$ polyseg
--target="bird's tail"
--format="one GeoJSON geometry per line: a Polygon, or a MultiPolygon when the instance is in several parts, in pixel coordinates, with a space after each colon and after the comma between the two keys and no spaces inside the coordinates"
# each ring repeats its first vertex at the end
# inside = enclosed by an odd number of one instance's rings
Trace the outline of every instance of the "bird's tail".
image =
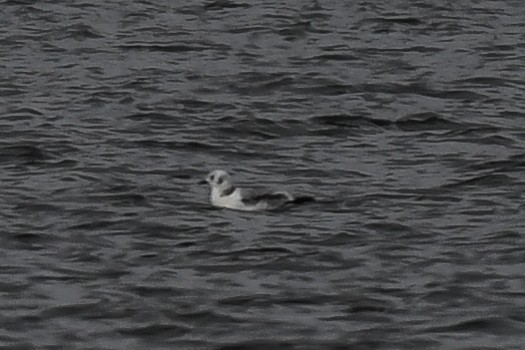
{"type": "Polygon", "coordinates": [[[315,202],[315,198],[311,196],[300,196],[298,197],[292,199],[287,202],[289,204],[296,204],[298,205],[313,202],[315,202]]]}

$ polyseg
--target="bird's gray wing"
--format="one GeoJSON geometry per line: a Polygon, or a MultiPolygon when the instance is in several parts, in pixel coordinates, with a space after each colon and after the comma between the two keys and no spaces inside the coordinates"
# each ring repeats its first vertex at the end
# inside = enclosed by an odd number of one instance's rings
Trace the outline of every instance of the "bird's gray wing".
{"type": "Polygon", "coordinates": [[[247,205],[256,205],[261,202],[265,202],[271,207],[277,207],[282,205],[288,202],[293,200],[292,196],[286,192],[271,192],[260,189],[241,189],[242,198],[242,202],[247,205]]]}

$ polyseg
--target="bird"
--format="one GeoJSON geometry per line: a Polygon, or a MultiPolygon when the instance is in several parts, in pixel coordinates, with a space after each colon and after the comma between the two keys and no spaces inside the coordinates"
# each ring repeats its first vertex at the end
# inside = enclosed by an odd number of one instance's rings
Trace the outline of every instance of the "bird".
{"type": "Polygon", "coordinates": [[[225,170],[213,170],[202,180],[198,182],[201,184],[208,184],[210,188],[210,202],[213,207],[224,208],[243,211],[257,211],[277,209],[287,205],[301,204],[315,201],[314,197],[308,196],[295,197],[285,191],[270,192],[250,191],[246,189],[234,186],[232,178],[225,170]]]}

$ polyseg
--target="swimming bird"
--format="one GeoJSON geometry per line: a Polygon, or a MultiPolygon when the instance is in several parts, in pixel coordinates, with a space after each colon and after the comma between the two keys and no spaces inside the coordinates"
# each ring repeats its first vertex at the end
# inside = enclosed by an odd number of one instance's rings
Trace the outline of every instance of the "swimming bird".
{"type": "Polygon", "coordinates": [[[207,175],[205,179],[198,183],[210,185],[210,202],[215,207],[246,211],[255,211],[276,209],[291,204],[300,204],[314,201],[314,197],[306,196],[295,197],[286,191],[270,192],[259,192],[251,191],[238,187],[234,186],[231,176],[225,170],[214,170],[207,175]]]}

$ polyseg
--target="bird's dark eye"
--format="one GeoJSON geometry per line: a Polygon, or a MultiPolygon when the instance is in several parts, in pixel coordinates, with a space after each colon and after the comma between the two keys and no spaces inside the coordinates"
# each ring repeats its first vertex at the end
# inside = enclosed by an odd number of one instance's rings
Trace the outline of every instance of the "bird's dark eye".
{"type": "Polygon", "coordinates": [[[212,175],[211,175],[210,179],[212,180],[210,181],[214,181],[214,177],[216,176],[212,175]]]}
{"type": "Polygon", "coordinates": [[[221,178],[220,176],[217,180],[218,185],[219,184],[222,184],[223,180],[222,176],[221,178]]]}

